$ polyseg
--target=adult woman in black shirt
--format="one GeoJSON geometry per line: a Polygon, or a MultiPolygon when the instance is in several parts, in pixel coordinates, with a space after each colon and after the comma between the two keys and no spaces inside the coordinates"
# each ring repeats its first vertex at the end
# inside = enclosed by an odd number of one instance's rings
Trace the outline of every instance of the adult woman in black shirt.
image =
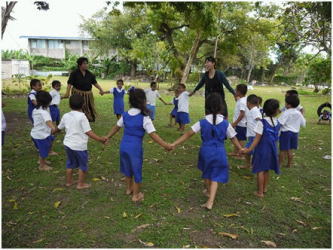
{"type": "Polygon", "coordinates": [[[94,98],[91,90],[93,85],[98,89],[100,94],[103,95],[103,90],[99,84],[97,83],[95,75],[88,70],[88,59],[84,57],[80,57],[77,61],[78,68],[71,73],[67,82],[68,83],[67,90],[65,97],[68,97],[71,91],[71,95],[78,94],[84,97],[84,104],[82,110],[85,114],[90,122],[95,122],[96,114],[94,102],[94,98]]]}

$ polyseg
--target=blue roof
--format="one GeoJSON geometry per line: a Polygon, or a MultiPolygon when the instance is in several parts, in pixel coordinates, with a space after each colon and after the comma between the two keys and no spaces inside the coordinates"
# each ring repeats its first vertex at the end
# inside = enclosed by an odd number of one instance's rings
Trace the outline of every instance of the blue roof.
{"type": "Polygon", "coordinates": [[[37,39],[41,39],[56,40],[94,40],[93,38],[77,37],[63,37],[47,36],[21,36],[19,38],[37,39]]]}

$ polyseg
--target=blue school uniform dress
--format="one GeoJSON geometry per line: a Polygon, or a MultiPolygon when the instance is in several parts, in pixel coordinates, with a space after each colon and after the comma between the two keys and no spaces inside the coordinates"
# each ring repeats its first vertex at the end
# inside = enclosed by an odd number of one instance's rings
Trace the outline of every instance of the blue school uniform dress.
{"type": "Polygon", "coordinates": [[[33,124],[33,122],[32,113],[35,108],[35,106],[32,102],[29,96],[32,95],[36,97],[36,93],[37,95],[36,91],[32,90],[28,95],[27,101],[28,107],[27,111],[28,115],[28,117],[33,124]]]}
{"type": "Polygon", "coordinates": [[[60,111],[58,106],[60,105],[60,101],[61,99],[59,91],[58,91],[54,89],[50,91],[50,96],[51,94],[52,99],[51,103],[49,107],[51,116],[53,122],[56,122],[58,124],[60,121],[60,111]]]}
{"type": "Polygon", "coordinates": [[[140,113],[136,115],[131,115],[127,112],[122,114],[124,126],[124,134],[120,146],[120,172],[129,177],[134,177],[135,183],[141,183],[142,181],[143,150],[142,144],[143,142],[143,138],[145,134],[145,130],[143,126],[143,122],[144,116],[140,113]]]}
{"type": "Polygon", "coordinates": [[[281,125],[277,120],[275,126],[271,126],[266,119],[262,119],[263,127],[263,133],[260,141],[254,150],[252,161],[252,173],[256,173],[269,170],[274,170],[276,174],[280,174],[278,156],[277,143],[279,136],[279,132],[281,125]]]}
{"type": "Polygon", "coordinates": [[[175,96],[173,99],[173,101],[174,107],[170,114],[171,114],[172,117],[176,117],[178,108],[178,100],[175,96]]]}
{"type": "Polygon", "coordinates": [[[116,89],[118,88],[113,88],[113,92],[114,100],[113,104],[114,114],[118,115],[122,115],[120,114],[124,113],[124,101],[125,89],[122,89],[120,92],[116,89]]]}
{"type": "Polygon", "coordinates": [[[198,167],[202,172],[202,178],[208,179],[212,181],[226,183],[228,182],[229,174],[228,164],[226,152],[224,142],[226,138],[227,130],[229,124],[225,119],[220,123],[216,125],[211,124],[205,119],[200,120],[201,134],[202,144],[199,152],[199,156],[198,167]]]}

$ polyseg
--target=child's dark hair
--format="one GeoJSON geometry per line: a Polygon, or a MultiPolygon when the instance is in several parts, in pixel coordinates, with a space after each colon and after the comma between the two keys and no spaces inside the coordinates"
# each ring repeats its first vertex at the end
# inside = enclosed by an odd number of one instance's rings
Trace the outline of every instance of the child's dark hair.
{"type": "Polygon", "coordinates": [[[78,66],[82,65],[82,63],[86,62],[86,63],[90,62],[87,60],[89,59],[85,57],[81,57],[77,59],[77,64],[78,66]]]}
{"type": "Polygon", "coordinates": [[[154,81],[150,83],[150,87],[155,86],[153,85],[157,85],[158,84],[154,81]]]}
{"type": "Polygon", "coordinates": [[[183,88],[186,89],[186,85],[181,83],[179,84],[178,85],[178,86],[183,88]]]}
{"type": "Polygon", "coordinates": [[[225,109],[224,103],[220,94],[214,92],[210,94],[209,95],[207,98],[205,103],[205,107],[206,115],[211,114],[213,115],[213,122],[214,126],[216,124],[216,120],[217,114],[223,114],[225,109]]]}
{"type": "Polygon", "coordinates": [[[130,91],[129,94],[129,102],[131,107],[140,109],[142,114],[146,116],[150,115],[149,114],[149,110],[146,107],[146,97],[145,93],[142,89],[136,88],[135,89],[130,91]]]}
{"type": "Polygon", "coordinates": [[[291,105],[292,108],[296,108],[299,104],[300,103],[299,99],[297,95],[289,95],[285,97],[285,102],[290,105],[291,105]]]}
{"type": "Polygon", "coordinates": [[[262,103],[262,98],[259,96],[257,96],[258,100],[258,104],[261,105],[262,103]]]}
{"type": "Polygon", "coordinates": [[[123,80],[122,79],[118,79],[117,82],[117,83],[121,83],[124,84],[123,80]]]}
{"type": "Polygon", "coordinates": [[[46,109],[49,105],[51,103],[52,99],[51,95],[46,91],[42,91],[42,90],[37,92],[36,97],[37,104],[36,108],[38,108],[43,107],[41,108],[46,109]]]}
{"type": "Polygon", "coordinates": [[[298,94],[297,90],[291,89],[293,90],[288,90],[286,93],[286,95],[294,95],[298,96],[298,94]]]}
{"type": "Polygon", "coordinates": [[[273,121],[272,116],[276,114],[279,108],[279,101],[275,99],[269,99],[265,101],[263,108],[263,112],[264,112],[266,116],[270,117],[270,118],[272,122],[273,126],[275,126],[273,121]]]}
{"type": "Polygon", "coordinates": [[[69,99],[69,104],[71,109],[74,110],[78,110],[82,109],[84,103],[84,99],[81,95],[75,94],[76,95],[72,95],[69,99]]]}
{"type": "Polygon", "coordinates": [[[210,56],[206,58],[205,61],[206,63],[208,61],[214,63],[214,68],[216,68],[216,59],[214,57],[210,56]]]}
{"type": "Polygon", "coordinates": [[[245,96],[247,92],[247,85],[243,84],[238,84],[236,87],[236,91],[240,92],[243,96],[245,96]]]}
{"type": "Polygon", "coordinates": [[[53,80],[52,83],[52,88],[53,88],[57,86],[61,85],[61,82],[57,80],[53,80]]]}
{"type": "Polygon", "coordinates": [[[37,85],[39,83],[40,83],[42,82],[38,79],[31,79],[30,83],[30,87],[31,89],[37,85]]]}
{"type": "Polygon", "coordinates": [[[252,94],[247,97],[247,102],[254,105],[258,105],[258,101],[259,103],[258,98],[256,95],[252,94]]]}

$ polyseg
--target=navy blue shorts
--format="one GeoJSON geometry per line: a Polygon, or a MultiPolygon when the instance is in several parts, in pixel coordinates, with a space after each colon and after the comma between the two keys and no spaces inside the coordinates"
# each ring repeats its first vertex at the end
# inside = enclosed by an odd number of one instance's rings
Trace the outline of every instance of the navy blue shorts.
{"type": "Polygon", "coordinates": [[[156,107],[152,105],[147,104],[147,108],[149,111],[149,115],[152,121],[153,120],[155,119],[156,107]]]}
{"type": "Polygon", "coordinates": [[[60,111],[57,105],[50,105],[49,108],[50,110],[50,114],[53,122],[55,122],[59,123],[60,119],[60,111]]]}
{"type": "Polygon", "coordinates": [[[176,122],[180,124],[186,124],[190,123],[190,118],[188,113],[184,112],[177,112],[176,117],[176,122]]]}
{"type": "Polygon", "coordinates": [[[296,133],[289,131],[282,131],[280,135],[279,141],[280,145],[280,150],[285,151],[293,149],[297,149],[298,147],[298,133],[296,133]]]}
{"type": "Polygon", "coordinates": [[[35,146],[39,152],[40,157],[42,158],[46,158],[48,155],[51,148],[54,137],[51,135],[44,139],[36,139],[32,138],[32,142],[33,141],[35,146]]]}
{"type": "MultiPolygon", "coordinates": [[[[248,140],[245,146],[245,148],[249,148],[252,144],[255,138],[255,137],[252,136],[247,138],[248,140]]],[[[253,155],[253,151],[250,151],[249,154],[252,155],[253,155]]]]}
{"type": "Polygon", "coordinates": [[[235,130],[237,133],[236,138],[240,141],[246,141],[247,137],[246,139],[246,127],[236,126],[235,130]]]}
{"type": "Polygon", "coordinates": [[[67,155],[66,168],[67,168],[71,169],[78,168],[85,172],[88,170],[88,151],[86,150],[83,151],[73,150],[66,146],[65,145],[65,150],[67,155]]]}

